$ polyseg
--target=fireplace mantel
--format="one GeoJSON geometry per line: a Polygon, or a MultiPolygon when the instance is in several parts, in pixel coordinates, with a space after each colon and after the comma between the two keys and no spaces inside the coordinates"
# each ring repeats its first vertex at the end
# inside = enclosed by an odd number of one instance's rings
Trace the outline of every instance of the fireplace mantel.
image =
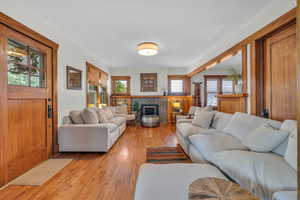
{"type": "Polygon", "coordinates": [[[110,105],[115,106],[113,105],[117,105],[119,101],[123,102],[128,105],[128,112],[131,113],[132,111],[132,105],[135,100],[140,99],[140,100],[147,99],[153,99],[153,102],[155,102],[159,99],[161,99],[160,103],[161,102],[165,102],[166,107],[165,112],[167,112],[167,119],[168,123],[173,121],[172,115],[173,107],[173,102],[177,101],[182,102],[182,108],[184,113],[188,113],[189,109],[193,104],[193,100],[192,96],[173,96],[153,95],[131,95],[129,96],[110,96],[110,105]]]}

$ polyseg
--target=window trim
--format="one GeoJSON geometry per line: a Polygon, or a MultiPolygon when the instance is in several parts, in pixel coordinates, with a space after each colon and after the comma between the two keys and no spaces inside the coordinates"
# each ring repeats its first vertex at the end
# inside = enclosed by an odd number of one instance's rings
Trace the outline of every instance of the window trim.
{"type": "Polygon", "coordinates": [[[186,96],[190,95],[191,84],[190,83],[190,78],[188,76],[184,75],[168,75],[168,95],[171,96],[169,95],[176,96],[186,96]],[[183,82],[183,92],[179,93],[173,93],[171,90],[171,81],[173,80],[182,80],[183,82]]]}
{"type": "MultiPolygon", "coordinates": [[[[221,95],[222,93],[222,83],[223,79],[224,79],[229,75],[204,75],[204,106],[207,106],[207,99],[208,95],[207,88],[207,81],[210,80],[217,80],[217,95],[221,95]]],[[[213,107],[216,109],[218,106],[218,105],[213,107]]],[[[233,86],[233,94],[234,92],[234,85],[233,86]]],[[[231,83],[233,84],[235,83],[231,83]]]]}
{"type": "Polygon", "coordinates": [[[112,92],[111,90],[112,95],[117,96],[130,96],[130,83],[131,77],[129,76],[111,76],[111,88],[112,92]],[[117,80],[122,80],[127,81],[127,92],[122,93],[118,92],[120,93],[115,92],[115,87],[116,81],[119,81],[117,80]]]}

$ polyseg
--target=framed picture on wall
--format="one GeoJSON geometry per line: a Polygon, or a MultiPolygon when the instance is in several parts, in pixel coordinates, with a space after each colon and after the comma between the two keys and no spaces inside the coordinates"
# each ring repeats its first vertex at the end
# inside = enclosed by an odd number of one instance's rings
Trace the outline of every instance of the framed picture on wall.
{"type": "Polygon", "coordinates": [[[78,69],[68,66],[66,67],[67,77],[67,89],[77,90],[81,90],[82,88],[82,71],[78,69]]]}
{"type": "Polygon", "coordinates": [[[140,76],[141,85],[140,89],[141,87],[141,92],[157,92],[157,73],[141,73],[140,76]]]}

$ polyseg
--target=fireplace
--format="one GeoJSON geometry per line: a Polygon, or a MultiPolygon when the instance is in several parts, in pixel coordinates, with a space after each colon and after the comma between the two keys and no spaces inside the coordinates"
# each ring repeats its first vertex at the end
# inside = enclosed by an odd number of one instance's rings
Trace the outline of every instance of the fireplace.
{"type": "Polygon", "coordinates": [[[159,105],[157,104],[144,104],[142,105],[141,106],[141,118],[144,115],[159,115],[159,105]]]}

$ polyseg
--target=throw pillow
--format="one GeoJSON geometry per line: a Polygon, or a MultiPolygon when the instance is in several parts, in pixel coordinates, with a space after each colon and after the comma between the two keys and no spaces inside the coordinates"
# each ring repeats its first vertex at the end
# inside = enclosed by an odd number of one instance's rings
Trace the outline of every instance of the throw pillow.
{"type": "Polygon", "coordinates": [[[74,124],[84,124],[84,122],[81,116],[81,111],[71,111],[70,110],[69,115],[71,119],[74,124]]]}
{"type": "Polygon", "coordinates": [[[209,105],[205,107],[201,110],[203,111],[207,111],[208,112],[213,111],[213,106],[209,105]]]}
{"type": "Polygon", "coordinates": [[[91,108],[86,108],[81,112],[81,116],[83,120],[86,124],[95,124],[99,123],[98,115],[97,114],[95,110],[91,108]]]}
{"type": "Polygon", "coordinates": [[[100,123],[108,123],[114,116],[111,110],[112,109],[106,108],[104,109],[99,109],[97,113],[99,120],[100,123]]]}
{"type": "Polygon", "coordinates": [[[285,159],[291,167],[295,169],[297,172],[297,129],[290,134],[288,141],[288,145],[287,150],[285,155],[285,159]]]}
{"type": "Polygon", "coordinates": [[[202,128],[208,129],[209,128],[211,124],[215,113],[213,112],[209,112],[205,111],[197,110],[195,114],[195,116],[192,121],[192,123],[194,126],[198,126],[202,128]]]}
{"type": "Polygon", "coordinates": [[[116,114],[128,114],[127,105],[123,104],[125,105],[120,105],[116,107],[116,114]]]}
{"type": "Polygon", "coordinates": [[[247,135],[243,138],[242,143],[251,150],[257,152],[269,152],[271,151],[279,145],[285,139],[286,139],[289,133],[288,132],[273,128],[269,123],[265,123],[252,131],[247,135]]]}

